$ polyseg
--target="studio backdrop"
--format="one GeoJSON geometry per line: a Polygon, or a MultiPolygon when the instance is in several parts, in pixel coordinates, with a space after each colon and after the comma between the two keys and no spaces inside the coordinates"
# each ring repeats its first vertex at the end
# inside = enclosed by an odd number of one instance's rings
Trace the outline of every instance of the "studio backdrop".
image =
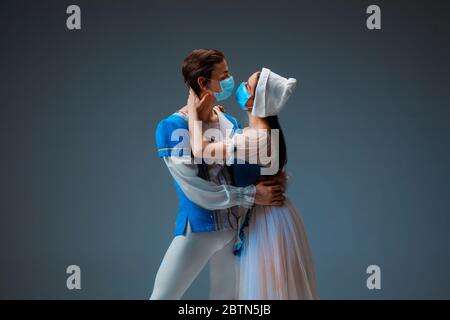
{"type": "MultiPolygon", "coordinates": [[[[163,161],[158,158],[154,135],[157,123],[186,104],[188,91],[181,74],[181,62],[195,48],[217,48],[225,53],[230,72],[238,82],[245,81],[250,74],[265,67],[298,80],[297,88],[279,118],[288,146],[287,170],[290,175],[287,194],[304,218],[316,270],[319,295],[321,299],[373,299],[450,298],[450,197],[449,192],[450,164],[450,61],[448,1],[324,1],[233,1],[149,1],[139,0],[103,1],[9,0],[0,2],[0,299],[149,299],[156,273],[171,239],[178,205],[173,181],[163,161]],[[70,290],[67,285],[71,265],[81,270],[81,289],[70,290]],[[372,28],[367,10],[373,4],[379,9],[380,26],[372,28]],[[381,288],[367,287],[374,266],[378,266],[381,288]],[[80,21],[71,21],[70,5],[77,5],[80,21]]],[[[183,297],[187,299],[208,299],[208,273],[206,268],[183,297]]],[[[246,115],[231,98],[223,103],[225,110],[246,125],[246,115]]]]}

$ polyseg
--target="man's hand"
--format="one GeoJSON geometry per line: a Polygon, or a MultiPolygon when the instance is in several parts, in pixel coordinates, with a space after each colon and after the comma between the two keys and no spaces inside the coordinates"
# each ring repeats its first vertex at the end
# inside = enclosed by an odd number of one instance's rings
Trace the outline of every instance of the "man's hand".
{"type": "Polygon", "coordinates": [[[257,182],[268,181],[272,181],[281,186],[281,187],[283,194],[286,190],[287,180],[287,176],[285,172],[280,170],[276,175],[270,176],[271,175],[264,176],[260,176],[260,177],[257,182]]]}
{"type": "Polygon", "coordinates": [[[264,181],[259,182],[256,184],[256,188],[255,203],[259,205],[266,205],[283,206],[285,198],[283,195],[282,186],[272,179],[269,179],[264,181]]]}
{"type": "Polygon", "coordinates": [[[213,107],[213,109],[220,112],[225,113],[225,111],[224,107],[220,105],[217,105],[213,107]]]}

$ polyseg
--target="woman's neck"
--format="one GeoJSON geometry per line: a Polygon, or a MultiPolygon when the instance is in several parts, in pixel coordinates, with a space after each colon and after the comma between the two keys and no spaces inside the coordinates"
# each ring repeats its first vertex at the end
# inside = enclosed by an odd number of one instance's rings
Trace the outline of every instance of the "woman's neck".
{"type": "Polygon", "coordinates": [[[247,111],[248,116],[249,126],[250,128],[259,129],[268,129],[268,127],[269,127],[267,122],[266,119],[254,116],[250,110],[247,111]]]}

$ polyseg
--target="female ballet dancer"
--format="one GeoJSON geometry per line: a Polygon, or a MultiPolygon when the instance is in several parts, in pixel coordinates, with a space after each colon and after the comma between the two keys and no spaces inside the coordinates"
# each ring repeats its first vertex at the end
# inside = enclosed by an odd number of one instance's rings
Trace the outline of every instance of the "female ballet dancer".
{"type": "MultiPolygon", "coordinates": [[[[298,211],[289,199],[285,198],[283,206],[262,206],[255,204],[249,212],[243,225],[249,227],[242,230],[245,237],[240,252],[240,262],[238,299],[317,299],[316,280],[310,251],[303,222],[298,211]]],[[[286,144],[277,116],[287,101],[296,85],[296,79],[287,79],[263,67],[262,72],[256,72],[250,76],[247,82],[242,82],[236,93],[236,99],[241,108],[247,111],[249,126],[220,142],[211,142],[204,138],[198,120],[197,110],[208,98],[204,96],[201,101],[191,89],[188,101],[190,142],[194,156],[210,161],[230,161],[237,158],[247,161],[255,159],[260,166],[243,165],[238,171],[239,165],[235,166],[235,174],[252,176],[253,180],[264,179],[259,169],[266,169],[266,173],[277,174],[279,170],[284,170],[287,160],[286,144]],[[263,162],[261,153],[269,148],[269,162],[263,162]]]]}

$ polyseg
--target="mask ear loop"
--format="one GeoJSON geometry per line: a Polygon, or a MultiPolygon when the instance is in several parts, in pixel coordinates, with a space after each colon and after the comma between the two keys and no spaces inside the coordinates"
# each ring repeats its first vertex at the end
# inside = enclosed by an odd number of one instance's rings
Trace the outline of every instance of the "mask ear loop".
{"type": "Polygon", "coordinates": [[[255,95],[251,96],[247,99],[247,101],[251,99],[253,100],[253,105],[251,107],[247,107],[247,110],[250,111],[253,109],[254,105],[254,101],[255,95]]]}
{"type": "MultiPolygon", "coordinates": [[[[214,90],[213,90],[209,88],[205,85],[205,88],[207,89],[199,88],[202,90],[209,90],[211,94],[214,94],[214,90]]],[[[220,81],[218,80],[205,77],[202,76],[198,78],[202,78],[210,81],[214,80],[215,81],[219,81],[219,85],[220,83],[220,81]]],[[[222,87],[221,88],[222,90],[222,87]]]]}
{"type": "Polygon", "coordinates": [[[253,104],[251,108],[248,108],[247,106],[247,110],[251,111],[254,107],[255,100],[256,96],[256,91],[257,87],[260,77],[260,73],[258,73],[257,78],[257,83],[255,88],[254,89],[254,94],[249,97],[247,101],[251,98],[253,100],[253,104]]]}
{"type": "MultiPolygon", "coordinates": [[[[211,81],[215,81],[219,82],[220,87],[221,91],[219,92],[218,93],[220,93],[224,91],[225,90],[222,85],[221,82],[230,78],[233,78],[234,79],[232,75],[230,74],[229,73],[228,77],[222,80],[213,79],[205,77],[201,77],[203,78],[211,81]]],[[[207,89],[213,94],[215,94],[216,92],[213,90],[209,88],[207,89]]]]}
{"type": "MultiPolygon", "coordinates": [[[[254,100],[256,93],[255,95],[256,91],[256,87],[255,90],[255,92],[252,96],[251,94],[247,100],[248,102],[249,99],[253,99],[254,100]]],[[[249,91],[246,87],[247,92],[249,92],[249,91]]],[[[246,83],[248,86],[248,81],[246,83]]]]}
{"type": "MultiPolygon", "coordinates": [[[[252,99],[253,100],[253,104],[254,104],[254,100],[256,95],[256,87],[254,93],[254,94],[250,96],[249,97],[247,100],[248,103],[248,100],[252,99]]],[[[249,110],[253,109],[253,105],[251,108],[247,107],[247,110],[249,110]]],[[[247,91],[248,93],[248,88],[247,91]]]]}

